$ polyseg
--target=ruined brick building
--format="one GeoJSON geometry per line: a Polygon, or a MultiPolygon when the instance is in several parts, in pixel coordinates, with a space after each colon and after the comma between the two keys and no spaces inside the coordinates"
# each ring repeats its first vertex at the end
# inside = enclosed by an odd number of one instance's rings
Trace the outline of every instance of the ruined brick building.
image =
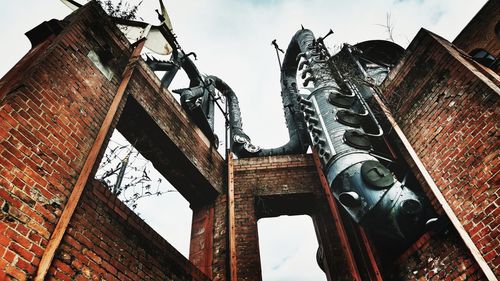
{"type": "MultiPolygon", "coordinates": [[[[426,229],[397,252],[386,253],[383,241],[356,224],[332,193],[328,179],[322,168],[329,153],[315,148],[312,153],[279,153],[268,156],[225,158],[218,153],[206,128],[177,102],[144,60],[138,57],[138,48],[144,41],[132,45],[98,5],[92,2],[82,7],[63,20],[46,22],[27,33],[34,46],[0,81],[0,280],[261,280],[257,220],[264,217],[305,214],[312,216],[321,251],[317,259],[329,280],[496,280],[500,274],[500,209],[498,129],[500,84],[498,62],[500,51],[500,1],[490,0],[451,43],[424,28],[419,32],[380,85],[364,85],[376,93],[367,101],[386,133],[382,141],[388,145],[387,154],[410,174],[410,180],[427,199],[428,208],[439,220],[438,227],[426,229]],[[189,260],[184,257],[99,182],[92,178],[114,127],[130,140],[140,139],[136,146],[190,203],[193,213],[189,260]]],[[[383,56],[376,42],[355,46],[373,59],[383,56]]]]}

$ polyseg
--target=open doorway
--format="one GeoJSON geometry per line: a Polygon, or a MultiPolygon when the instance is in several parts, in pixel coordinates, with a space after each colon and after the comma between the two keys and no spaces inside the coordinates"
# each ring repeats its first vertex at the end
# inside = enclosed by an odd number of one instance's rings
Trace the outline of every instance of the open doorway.
{"type": "Polygon", "coordinates": [[[326,276],[316,262],[316,254],[318,247],[318,243],[313,222],[310,216],[304,215],[296,216],[284,216],[260,219],[258,222],[259,246],[262,272],[262,280],[267,281],[321,281],[326,280],[326,276]]]}

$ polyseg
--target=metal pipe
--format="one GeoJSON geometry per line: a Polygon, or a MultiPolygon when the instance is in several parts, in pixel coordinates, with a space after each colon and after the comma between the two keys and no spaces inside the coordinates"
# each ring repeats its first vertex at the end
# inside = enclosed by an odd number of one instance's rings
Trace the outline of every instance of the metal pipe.
{"type": "MultiPolygon", "coordinates": [[[[306,52],[310,52],[309,48],[314,40],[312,32],[308,30],[300,30],[293,37],[286,51],[281,69],[282,100],[285,113],[285,119],[289,134],[289,142],[282,146],[275,148],[267,149],[263,149],[252,144],[249,136],[244,133],[242,126],[241,112],[240,112],[238,100],[234,92],[226,83],[216,76],[208,76],[207,79],[213,81],[215,88],[219,90],[226,98],[228,103],[228,110],[230,129],[231,146],[234,153],[239,157],[247,157],[264,156],[288,154],[305,153],[310,142],[303,114],[300,110],[300,102],[296,99],[299,97],[298,93],[296,75],[299,61],[301,57],[306,57],[306,52]]],[[[313,81],[315,77],[308,77],[307,81],[313,81]]]]}
{"type": "MultiPolygon", "coordinates": [[[[233,90],[221,79],[215,76],[208,76],[207,79],[213,81],[215,88],[220,91],[227,101],[229,119],[230,137],[230,146],[237,157],[251,157],[277,155],[286,154],[303,153],[308,146],[301,144],[296,132],[296,126],[292,119],[288,115],[292,112],[287,113],[287,109],[285,106],[285,117],[287,120],[287,126],[289,130],[290,139],[288,143],[280,147],[268,149],[262,149],[259,147],[251,144],[251,139],[243,130],[241,114],[237,97],[233,90]]],[[[298,104],[296,96],[295,98],[296,104],[298,104]]]]}

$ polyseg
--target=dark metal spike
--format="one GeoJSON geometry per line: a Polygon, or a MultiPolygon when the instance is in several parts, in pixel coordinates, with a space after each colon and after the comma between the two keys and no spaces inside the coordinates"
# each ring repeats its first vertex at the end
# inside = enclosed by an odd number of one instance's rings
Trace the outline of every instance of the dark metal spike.
{"type": "Polygon", "coordinates": [[[329,36],[334,33],[332,29],[330,29],[328,33],[323,37],[323,40],[327,38],[329,36]]]}
{"type": "Polygon", "coordinates": [[[185,91],[189,89],[190,88],[183,88],[179,89],[176,89],[172,90],[173,93],[180,94],[185,91]]]}
{"type": "Polygon", "coordinates": [[[195,60],[197,60],[197,56],[195,52],[191,52],[187,54],[186,53],[185,57],[188,57],[192,55],[193,56],[195,60]]]}
{"type": "Polygon", "coordinates": [[[159,21],[162,23],[166,20],[165,19],[162,14],[157,10],[159,9],[155,9],[156,12],[158,16],[159,21]]]}

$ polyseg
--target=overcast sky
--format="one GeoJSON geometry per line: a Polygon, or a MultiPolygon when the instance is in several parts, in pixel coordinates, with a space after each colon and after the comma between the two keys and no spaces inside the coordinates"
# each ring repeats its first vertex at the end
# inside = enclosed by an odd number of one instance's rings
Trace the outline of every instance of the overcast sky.
{"type": "MultiPolygon", "coordinates": [[[[386,17],[389,12],[394,31],[394,40],[405,48],[422,26],[451,41],[484,4],[486,0],[353,0],[349,1],[321,0],[164,0],[180,43],[187,52],[195,51],[199,59],[196,63],[201,72],[220,76],[234,89],[239,98],[245,130],[255,144],[265,147],[279,146],[287,142],[287,133],[281,108],[279,73],[275,52],[270,43],[275,38],[282,49],[286,49],[291,37],[299,28],[301,24],[310,29],[318,36],[323,36],[331,27],[336,33],[326,40],[332,50],[346,41],[352,44],[373,39],[387,39],[388,35],[382,25],[386,23],[386,17]]],[[[265,281],[292,280],[325,280],[314,261],[314,255],[317,247],[311,221],[307,216],[261,221],[259,225],[260,241],[266,248],[261,251],[265,281]]],[[[0,0],[2,7],[0,11],[0,55],[3,60],[0,66],[1,77],[30,49],[30,44],[24,33],[43,21],[53,18],[61,19],[71,12],[57,0],[28,0],[18,1],[0,0]]],[[[186,203],[175,199],[170,204],[163,201],[147,203],[148,208],[140,209],[146,220],[155,224],[156,229],[186,255],[189,243],[190,213],[186,203]],[[158,211],[159,206],[174,206],[173,210],[158,211]],[[180,208],[186,210],[183,216],[174,211],[180,208]]],[[[150,23],[158,24],[154,11],[159,3],[155,0],[144,0],[138,14],[150,23]]],[[[172,192],[167,198],[177,198],[172,192]]]]}

